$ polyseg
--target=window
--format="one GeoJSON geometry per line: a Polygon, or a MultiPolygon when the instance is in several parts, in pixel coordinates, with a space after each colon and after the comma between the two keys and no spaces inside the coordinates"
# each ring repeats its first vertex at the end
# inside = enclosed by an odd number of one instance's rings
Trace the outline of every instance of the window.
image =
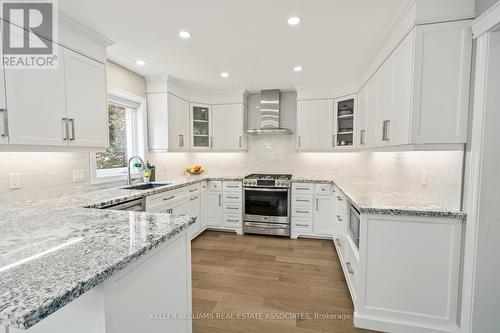
{"type": "MultiPolygon", "coordinates": [[[[137,155],[144,157],[144,147],[145,137],[143,113],[143,108],[144,102],[142,98],[127,95],[123,93],[112,92],[108,92],[108,101],[107,105],[109,133],[109,145],[104,152],[91,153],[92,184],[118,181],[126,179],[127,175],[127,164],[130,157],[137,155]]],[[[140,177],[140,166],[131,170],[135,175],[140,177]]]]}

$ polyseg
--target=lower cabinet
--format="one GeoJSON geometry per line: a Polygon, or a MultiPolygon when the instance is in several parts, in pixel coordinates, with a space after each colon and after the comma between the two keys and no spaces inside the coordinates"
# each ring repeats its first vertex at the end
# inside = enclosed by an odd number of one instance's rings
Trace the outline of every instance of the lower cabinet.
{"type": "Polygon", "coordinates": [[[208,222],[207,220],[208,227],[214,228],[225,229],[234,231],[238,234],[242,234],[243,207],[242,182],[240,181],[209,181],[208,187],[209,189],[207,197],[208,222]]]}
{"type": "Polygon", "coordinates": [[[300,236],[320,237],[325,238],[331,238],[334,231],[335,223],[335,214],[336,208],[334,184],[327,183],[323,184],[301,183],[292,183],[291,224],[291,238],[297,239],[300,236]]]}
{"type": "Polygon", "coordinates": [[[216,227],[221,226],[222,222],[223,213],[222,202],[222,192],[215,192],[209,191],[207,197],[207,223],[208,227],[216,227]]]}
{"type": "Polygon", "coordinates": [[[195,216],[197,217],[196,221],[191,227],[191,233],[190,233],[192,238],[196,237],[202,230],[201,229],[201,223],[200,219],[201,215],[201,200],[200,198],[201,194],[197,193],[186,198],[186,214],[191,216],[195,216]]]}

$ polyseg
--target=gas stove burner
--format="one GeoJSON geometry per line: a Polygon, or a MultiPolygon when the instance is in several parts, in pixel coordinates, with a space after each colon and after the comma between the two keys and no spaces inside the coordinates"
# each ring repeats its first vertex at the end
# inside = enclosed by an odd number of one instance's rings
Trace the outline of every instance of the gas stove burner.
{"type": "Polygon", "coordinates": [[[290,187],[290,181],[293,175],[287,174],[252,174],[245,177],[243,183],[244,186],[259,187],[290,187]]]}

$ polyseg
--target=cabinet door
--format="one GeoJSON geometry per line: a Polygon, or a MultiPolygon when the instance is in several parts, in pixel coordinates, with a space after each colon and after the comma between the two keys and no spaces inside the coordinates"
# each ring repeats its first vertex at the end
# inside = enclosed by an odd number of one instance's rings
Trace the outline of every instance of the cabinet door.
{"type": "Polygon", "coordinates": [[[189,123],[189,102],[169,93],[167,97],[168,99],[168,151],[188,151],[190,146],[189,123]]]}
{"type": "Polygon", "coordinates": [[[335,220],[335,203],[334,196],[316,196],[314,204],[314,233],[316,234],[332,236],[336,221],[335,220]]]}
{"type": "Polygon", "coordinates": [[[192,138],[191,145],[193,150],[211,150],[213,142],[212,137],[212,128],[211,124],[212,120],[211,107],[205,104],[191,104],[191,128],[192,138]]]}
{"type": "Polygon", "coordinates": [[[334,100],[334,131],[335,137],[334,144],[337,149],[349,149],[353,147],[355,139],[355,123],[357,111],[357,95],[353,95],[334,100]]]}
{"type": "Polygon", "coordinates": [[[204,190],[202,190],[200,195],[201,199],[200,206],[200,227],[201,229],[205,229],[207,225],[208,204],[208,191],[204,190]]]}
{"type": "Polygon", "coordinates": [[[58,48],[58,67],[54,69],[37,69],[31,70],[5,69],[5,80],[6,96],[8,105],[9,139],[9,144],[49,146],[67,146],[66,123],[66,108],[64,63],[64,53],[61,46],[53,46],[58,48]]]}
{"type": "Polygon", "coordinates": [[[389,144],[389,133],[391,126],[391,113],[390,111],[392,95],[392,59],[390,56],[379,70],[377,74],[379,79],[376,82],[376,92],[377,96],[375,122],[375,146],[385,146],[389,144]]]}
{"type": "Polygon", "coordinates": [[[200,220],[200,194],[199,194],[186,198],[186,214],[190,216],[194,216],[197,217],[195,224],[191,226],[191,237],[194,237],[199,231],[201,223],[200,220]]]}
{"type": "Polygon", "coordinates": [[[231,151],[243,149],[244,124],[243,123],[243,104],[228,104],[226,105],[214,105],[212,109],[213,140],[213,149],[216,151],[231,151]]]}
{"type": "Polygon", "coordinates": [[[379,77],[378,72],[376,72],[373,77],[369,80],[365,86],[366,94],[366,131],[365,136],[366,142],[365,147],[375,147],[375,138],[376,124],[375,124],[377,109],[377,100],[378,98],[377,93],[377,89],[379,77]]]}
{"type": "Polygon", "coordinates": [[[67,109],[67,113],[69,121],[70,145],[74,146],[104,148],[108,146],[108,121],[106,103],[106,92],[105,69],[104,65],[70,50],[64,48],[64,57],[66,85],[67,109]]]}
{"type": "Polygon", "coordinates": [[[207,224],[210,226],[222,226],[223,223],[222,218],[223,209],[222,208],[222,193],[212,192],[208,192],[207,209],[207,224]]]}
{"type": "Polygon", "coordinates": [[[367,97],[366,86],[360,90],[358,95],[356,115],[355,114],[356,120],[356,128],[354,142],[355,146],[362,148],[366,146],[366,109],[367,97]]]}
{"type": "Polygon", "coordinates": [[[333,100],[327,99],[329,100],[318,100],[298,101],[297,128],[297,149],[300,151],[331,151],[334,146],[333,117],[333,100]]]}
{"type": "Polygon", "coordinates": [[[390,126],[389,141],[391,145],[409,144],[410,136],[411,101],[413,82],[413,61],[414,39],[414,32],[411,32],[398,47],[392,55],[392,95],[390,111],[390,118],[391,122],[390,126]]]}

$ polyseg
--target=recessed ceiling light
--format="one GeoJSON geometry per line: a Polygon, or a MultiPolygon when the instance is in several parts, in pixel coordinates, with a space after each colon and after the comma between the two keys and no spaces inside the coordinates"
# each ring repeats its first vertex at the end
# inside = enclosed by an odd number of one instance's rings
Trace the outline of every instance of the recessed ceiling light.
{"type": "Polygon", "coordinates": [[[190,38],[191,37],[191,33],[190,33],[187,31],[180,31],[179,34],[180,37],[186,39],[190,38]]]}
{"type": "Polygon", "coordinates": [[[291,16],[293,17],[288,18],[288,24],[294,26],[294,25],[298,25],[299,24],[301,20],[300,17],[295,16],[291,16]]]}
{"type": "Polygon", "coordinates": [[[219,75],[223,78],[225,78],[229,77],[229,74],[227,72],[223,72],[219,75]]]}
{"type": "Polygon", "coordinates": [[[140,66],[142,66],[146,65],[146,62],[143,60],[136,60],[136,64],[140,66]]]}
{"type": "Polygon", "coordinates": [[[296,72],[301,72],[302,70],[302,66],[296,66],[292,69],[296,72]]]}

